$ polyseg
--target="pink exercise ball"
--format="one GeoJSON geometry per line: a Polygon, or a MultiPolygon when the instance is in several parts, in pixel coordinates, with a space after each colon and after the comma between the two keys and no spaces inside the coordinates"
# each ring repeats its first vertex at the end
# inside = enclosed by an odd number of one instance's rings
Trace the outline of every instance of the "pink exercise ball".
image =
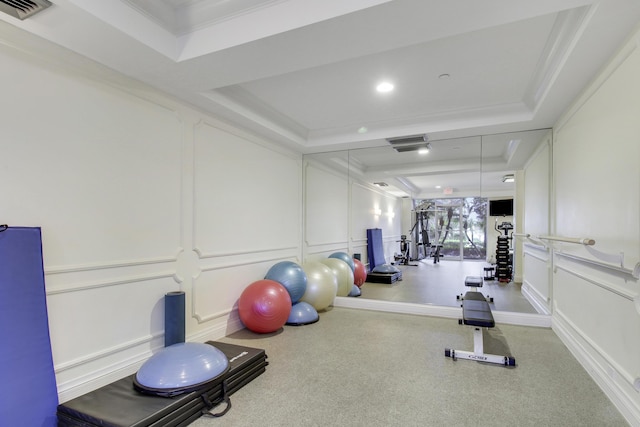
{"type": "Polygon", "coordinates": [[[361,287],[364,283],[366,281],[367,275],[366,267],[365,266],[360,260],[354,259],[355,268],[354,273],[354,284],[359,287],[361,287]]]}
{"type": "Polygon", "coordinates": [[[282,327],[286,322],[289,316],[291,310],[292,304],[289,293],[286,288],[276,281],[267,279],[263,279],[252,283],[243,291],[239,299],[238,308],[240,319],[247,329],[257,333],[268,333],[276,331],[282,327]]]}

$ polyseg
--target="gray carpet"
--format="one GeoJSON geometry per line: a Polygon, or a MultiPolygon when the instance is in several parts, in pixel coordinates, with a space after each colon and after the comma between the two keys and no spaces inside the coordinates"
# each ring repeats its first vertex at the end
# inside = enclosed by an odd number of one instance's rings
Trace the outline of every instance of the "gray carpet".
{"type": "Polygon", "coordinates": [[[518,367],[508,368],[465,360],[454,361],[444,357],[444,347],[473,351],[472,328],[458,325],[455,320],[339,308],[332,308],[320,314],[320,322],[303,326],[286,326],[277,333],[262,335],[243,330],[220,340],[266,350],[269,362],[266,372],[232,396],[232,409],[222,418],[200,418],[191,426],[475,426],[627,426],[626,421],[550,329],[502,325],[485,332],[485,352],[515,356],[518,367]]]}

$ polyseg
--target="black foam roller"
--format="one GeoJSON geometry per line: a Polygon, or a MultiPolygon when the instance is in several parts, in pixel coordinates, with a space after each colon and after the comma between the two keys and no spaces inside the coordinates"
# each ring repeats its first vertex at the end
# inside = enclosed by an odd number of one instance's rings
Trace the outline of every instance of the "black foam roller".
{"type": "Polygon", "coordinates": [[[181,291],[176,291],[174,292],[170,292],[165,295],[165,347],[178,343],[182,343],[185,342],[185,293],[181,291]]]}

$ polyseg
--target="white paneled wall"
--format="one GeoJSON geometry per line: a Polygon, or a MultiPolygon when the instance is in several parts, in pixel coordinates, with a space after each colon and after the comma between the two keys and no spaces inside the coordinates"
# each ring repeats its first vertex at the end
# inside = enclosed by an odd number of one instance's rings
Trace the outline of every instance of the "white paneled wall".
{"type": "MultiPolygon", "coordinates": [[[[552,134],[549,134],[540,144],[537,150],[527,163],[523,172],[524,180],[523,196],[524,200],[524,227],[521,228],[522,232],[535,236],[550,235],[550,227],[551,171],[552,134]]],[[[552,292],[551,287],[551,256],[549,248],[541,241],[532,236],[533,239],[517,238],[524,243],[522,248],[523,258],[522,262],[523,266],[522,291],[528,300],[542,313],[550,313],[552,292]]]]}
{"type": "Polygon", "coordinates": [[[262,278],[270,266],[283,259],[301,259],[302,187],[301,156],[247,134],[149,88],[92,66],[92,73],[42,60],[2,45],[0,49],[0,84],[5,102],[0,103],[1,151],[0,180],[3,184],[0,223],[42,227],[46,287],[52,348],[60,398],[62,402],[136,371],[141,363],[164,344],[164,294],[180,289],[187,293],[187,340],[217,339],[242,327],[235,310],[238,296],[250,282],[262,278]]]}
{"type": "Polygon", "coordinates": [[[363,263],[368,264],[366,230],[370,228],[378,228],[382,229],[383,248],[386,261],[389,263],[394,261],[394,254],[400,253],[400,236],[402,232],[400,227],[402,222],[402,199],[396,198],[374,188],[352,180],[351,185],[351,238],[354,253],[361,253],[363,263]]]}
{"type": "Polygon", "coordinates": [[[553,244],[553,322],[555,330],[627,418],[632,425],[640,425],[640,285],[638,279],[640,256],[640,123],[640,53],[638,48],[640,35],[636,34],[559,122],[554,131],[553,156],[555,234],[568,237],[592,238],[597,243],[593,246],[574,244],[553,244]]]}
{"type": "Polygon", "coordinates": [[[319,260],[337,251],[348,251],[348,201],[348,177],[321,164],[306,160],[304,164],[304,230],[304,261],[310,261],[319,260]]]}
{"type": "Polygon", "coordinates": [[[385,257],[389,263],[393,260],[394,253],[399,252],[400,225],[402,221],[402,199],[390,196],[370,185],[348,176],[346,172],[330,168],[314,159],[313,155],[306,157],[304,164],[305,198],[304,204],[305,218],[304,246],[305,260],[316,260],[327,256],[336,251],[345,251],[351,255],[359,253],[363,262],[367,264],[367,244],[366,229],[371,228],[381,228],[382,232],[385,257]]]}

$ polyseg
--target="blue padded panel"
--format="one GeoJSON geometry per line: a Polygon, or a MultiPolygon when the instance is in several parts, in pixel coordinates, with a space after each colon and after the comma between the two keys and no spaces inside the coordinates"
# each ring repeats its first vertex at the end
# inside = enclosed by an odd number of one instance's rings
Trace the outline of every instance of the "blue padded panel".
{"type": "Polygon", "coordinates": [[[57,426],[56,412],[58,401],[55,377],[50,342],[45,291],[40,228],[11,227],[0,233],[0,373],[3,393],[0,402],[0,426],[57,426]]]}
{"type": "Polygon", "coordinates": [[[384,264],[385,262],[382,237],[382,230],[378,228],[372,229],[367,229],[367,243],[368,241],[367,250],[369,266],[369,269],[372,270],[379,265],[384,264]]]}

